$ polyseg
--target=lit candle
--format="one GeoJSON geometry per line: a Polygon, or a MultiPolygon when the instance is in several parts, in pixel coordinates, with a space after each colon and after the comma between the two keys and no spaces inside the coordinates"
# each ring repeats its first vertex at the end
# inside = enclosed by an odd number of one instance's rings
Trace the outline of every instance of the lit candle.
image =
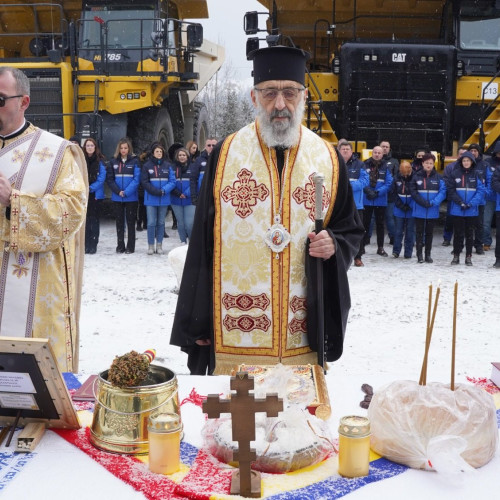
{"type": "Polygon", "coordinates": [[[182,428],[179,415],[171,413],[150,415],[148,426],[149,450],[149,469],[153,472],[161,474],[171,474],[178,471],[180,467],[180,440],[182,428]]]}
{"type": "Polygon", "coordinates": [[[339,450],[338,473],[343,476],[351,478],[365,476],[369,473],[370,430],[370,423],[367,417],[353,416],[341,417],[339,428],[339,450]]]}

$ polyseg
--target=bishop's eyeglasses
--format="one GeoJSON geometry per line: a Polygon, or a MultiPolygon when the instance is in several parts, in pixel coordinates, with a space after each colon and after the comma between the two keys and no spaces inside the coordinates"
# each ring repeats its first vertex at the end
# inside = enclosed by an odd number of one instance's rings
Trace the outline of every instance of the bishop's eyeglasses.
{"type": "Polygon", "coordinates": [[[263,99],[270,102],[276,100],[280,93],[286,101],[292,101],[296,100],[300,92],[304,91],[306,88],[287,87],[282,89],[272,88],[260,88],[254,87],[254,90],[261,92],[263,99]]]}
{"type": "Polygon", "coordinates": [[[5,106],[6,100],[9,99],[20,97],[23,97],[23,95],[15,95],[13,96],[0,96],[0,108],[5,106]]]}

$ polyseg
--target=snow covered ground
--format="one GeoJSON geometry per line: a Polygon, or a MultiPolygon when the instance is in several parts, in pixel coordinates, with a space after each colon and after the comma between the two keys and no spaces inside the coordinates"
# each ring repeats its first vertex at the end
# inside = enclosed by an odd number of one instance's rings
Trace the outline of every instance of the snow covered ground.
{"type": "MultiPolygon", "coordinates": [[[[437,227],[434,239],[433,264],[417,264],[416,260],[385,258],[376,255],[375,236],[366,250],[363,269],[352,267],[349,272],[352,303],[343,356],[329,371],[328,378],[340,373],[359,377],[369,383],[371,374],[393,374],[395,378],[406,378],[418,380],[424,351],[429,285],[433,284],[433,300],[439,282],[441,288],[429,357],[427,381],[450,381],[451,349],[454,283],[458,281],[456,380],[463,381],[466,376],[490,376],[490,361],[500,361],[500,270],[492,268],[495,254],[491,250],[483,256],[473,254],[473,267],[451,266],[450,247],[442,247],[442,227],[437,227]]],[[[101,222],[101,236],[96,255],[86,255],[81,323],[80,358],[80,375],[84,376],[107,369],[115,356],[134,349],[140,351],[155,347],[157,351],[157,363],[167,366],[179,375],[188,373],[185,355],[176,347],[168,345],[177,299],[178,283],[165,255],[148,256],[146,231],[137,233],[136,252],[130,255],[115,253],[116,237],[114,221],[106,219],[101,222]]],[[[168,220],[166,229],[171,237],[163,241],[167,251],[180,245],[176,231],[171,230],[172,223],[168,220]]],[[[385,249],[390,255],[393,249],[386,243],[385,249]]]]}

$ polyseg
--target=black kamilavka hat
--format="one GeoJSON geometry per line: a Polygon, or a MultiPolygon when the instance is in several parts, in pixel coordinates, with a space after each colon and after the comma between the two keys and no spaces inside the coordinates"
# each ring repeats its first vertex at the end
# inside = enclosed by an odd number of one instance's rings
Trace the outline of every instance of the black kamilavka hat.
{"type": "Polygon", "coordinates": [[[288,80],[295,81],[303,85],[305,84],[306,61],[310,58],[310,54],[304,50],[285,46],[272,46],[253,51],[248,55],[248,59],[253,60],[253,68],[254,86],[263,81],[276,80],[288,80]]]}

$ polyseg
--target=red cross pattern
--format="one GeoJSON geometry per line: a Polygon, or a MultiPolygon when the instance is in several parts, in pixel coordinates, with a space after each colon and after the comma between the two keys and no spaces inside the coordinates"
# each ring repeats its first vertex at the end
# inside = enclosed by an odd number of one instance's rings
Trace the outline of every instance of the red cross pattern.
{"type": "MultiPolygon", "coordinates": [[[[315,219],[315,188],[313,179],[315,174],[313,173],[308,177],[309,181],[306,183],[305,188],[297,187],[294,191],[292,195],[293,199],[299,204],[304,204],[306,209],[309,213],[309,217],[314,223],[315,219]]],[[[323,185],[323,199],[322,206],[323,210],[327,207],[330,201],[331,197],[330,193],[326,189],[323,185]]]]}
{"type": "Polygon", "coordinates": [[[237,174],[239,180],[234,182],[232,186],[226,186],[222,192],[221,195],[224,201],[227,202],[231,201],[232,206],[237,207],[235,213],[242,218],[245,218],[254,212],[251,207],[257,205],[257,200],[263,201],[269,196],[269,191],[264,184],[257,185],[256,179],[252,179],[253,173],[244,168],[237,174]]]}

